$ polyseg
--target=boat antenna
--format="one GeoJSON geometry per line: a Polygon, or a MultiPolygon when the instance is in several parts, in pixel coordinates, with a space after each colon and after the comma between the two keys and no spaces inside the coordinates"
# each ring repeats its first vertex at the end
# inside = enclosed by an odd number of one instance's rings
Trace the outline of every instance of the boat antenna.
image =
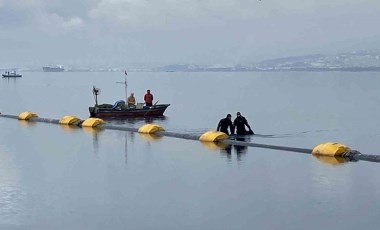
{"type": "Polygon", "coordinates": [[[126,102],[125,100],[126,104],[128,100],[127,87],[127,72],[125,69],[125,81],[124,82],[125,86],[125,90],[126,102]]]}
{"type": "Polygon", "coordinates": [[[128,100],[127,85],[128,87],[127,80],[127,71],[124,71],[125,76],[124,81],[125,82],[119,81],[115,82],[117,83],[124,84],[125,88],[125,104],[127,104],[128,100]]]}
{"type": "Polygon", "coordinates": [[[126,99],[125,103],[127,104],[128,99],[127,88],[127,72],[125,69],[125,81],[123,82],[117,82],[115,83],[120,83],[125,85],[125,99],[126,99]]]}

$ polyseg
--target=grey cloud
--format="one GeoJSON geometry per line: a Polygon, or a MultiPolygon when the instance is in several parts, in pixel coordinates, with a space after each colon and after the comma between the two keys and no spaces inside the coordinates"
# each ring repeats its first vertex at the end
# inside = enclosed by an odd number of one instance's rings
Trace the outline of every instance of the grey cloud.
{"type": "Polygon", "coordinates": [[[94,64],[109,63],[117,65],[129,62],[170,63],[176,62],[225,64],[242,62],[247,63],[273,57],[330,52],[355,49],[376,48],[380,41],[380,32],[376,29],[380,16],[380,1],[366,0],[359,1],[355,0],[312,0],[308,1],[300,0],[176,0],[11,0],[0,0],[0,33],[1,37],[0,48],[7,54],[0,57],[0,61],[20,64],[53,61],[79,64],[92,62],[94,64]]]}

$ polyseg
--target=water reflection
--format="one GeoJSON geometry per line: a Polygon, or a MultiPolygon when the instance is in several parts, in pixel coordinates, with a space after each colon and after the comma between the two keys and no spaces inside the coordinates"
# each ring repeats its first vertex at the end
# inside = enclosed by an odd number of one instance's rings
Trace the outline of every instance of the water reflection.
{"type": "Polygon", "coordinates": [[[344,164],[348,162],[350,162],[345,158],[341,157],[327,156],[317,155],[313,155],[317,160],[325,164],[335,166],[344,164]]]}
{"type": "Polygon", "coordinates": [[[140,136],[144,138],[145,140],[152,141],[157,141],[163,138],[161,137],[163,136],[159,136],[152,134],[146,134],[140,133],[140,136]]]}
{"type": "Polygon", "coordinates": [[[107,123],[117,125],[133,124],[152,123],[156,122],[161,123],[166,120],[167,120],[167,117],[165,116],[161,116],[157,117],[135,117],[117,118],[103,118],[107,123]]]}
{"type": "Polygon", "coordinates": [[[19,122],[22,126],[31,127],[36,125],[38,123],[34,121],[23,120],[19,120],[19,122]]]}
{"type": "Polygon", "coordinates": [[[8,83],[13,82],[17,82],[19,79],[19,77],[3,77],[3,79],[2,77],[3,81],[8,83]]]}
{"type": "MultiPolygon", "coordinates": [[[[128,160],[127,162],[128,158],[128,141],[127,143],[128,137],[127,132],[125,132],[124,135],[124,141],[125,139],[124,148],[124,156],[125,166],[129,165],[127,164],[128,160]]],[[[129,132],[132,133],[132,138],[134,141],[134,136],[133,132],[129,132]]]]}
{"type": "Polygon", "coordinates": [[[20,183],[20,173],[17,167],[17,163],[13,161],[13,158],[7,149],[4,149],[3,146],[0,146],[0,208],[0,226],[7,224],[12,224],[19,223],[22,212],[25,208],[24,205],[27,195],[25,191],[22,187],[20,183]]]}
{"type": "MultiPolygon", "coordinates": [[[[236,151],[237,154],[243,154],[243,153],[245,154],[247,150],[247,146],[235,145],[234,146],[234,147],[236,151]]],[[[251,139],[250,136],[246,136],[248,137],[237,137],[236,140],[239,141],[246,142],[250,142],[251,139]]]]}
{"type": "Polygon", "coordinates": [[[74,125],[60,125],[60,126],[65,132],[70,133],[83,131],[81,129],[81,127],[74,125]]]}
{"type": "MultiPolygon", "coordinates": [[[[213,150],[220,150],[221,155],[225,157],[227,161],[231,161],[232,159],[233,154],[236,154],[236,158],[238,162],[242,162],[244,157],[247,152],[247,146],[237,145],[233,145],[224,143],[216,142],[218,143],[210,142],[200,142],[207,148],[213,150]]],[[[236,137],[236,139],[234,139],[238,141],[249,142],[251,140],[249,136],[245,137],[236,137]]]]}
{"type": "Polygon", "coordinates": [[[227,147],[221,149],[221,154],[226,157],[227,160],[230,161],[232,160],[233,153],[237,154],[236,155],[236,159],[238,162],[242,162],[243,161],[242,157],[246,154],[247,148],[246,146],[232,145],[225,146],[227,147]]]}
{"type": "Polygon", "coordinates": [[[130,130],[129,135],[130,135],[131,143],[134,143],[135,137],[135,132],[131,131],[130,130]]]}
{"type": "MultiPolygon", "coordinates": [[[[236,154],[236,158],[238,162],[240,162],[242,161],[242,157],[246,154],[247,150],[247,146],[237,145],[229,145],[222,149],[221,148],[221,153],[229,160],[231,160],[233,152],[236,154]]],[[[237,137],[235,140],[237,141],[250,142],[250,137],[248,136],[246,137],[237,137]]]]}
{"type": "Polygon", "coordinates": [[[99,133],[103,131],[104,130],[96,128],[90,127],[82,127],[83,130],[87,133],[91,134],[93,137],[93,151],[95,156],[98,156],[99,148],[99,133]]]}
{"type": "MultiPolygon", "coordinates": [[[[82,127],[85,131],[93,136],[93,151],[95,156],[99,156],[98,155],[100,147],[100,139],[99,137],[100,133],[104,131],[105,130],[101,129],[90,127],[82,127]]],[[[127,167],[128,151],[128,134],[129,136],[129,140],[132,142],[130,143],[134,143],[135,139],[135,132],[130,131],[130,132],[125,131],[124,134],[124,158],[125,164],[127,167]]],[[[148,137],[144,135],[144,137],[148,138],[152,138],[153,137],[148,137]]],[[[150,134],[145,134],[148,135],[150,134]]]]}

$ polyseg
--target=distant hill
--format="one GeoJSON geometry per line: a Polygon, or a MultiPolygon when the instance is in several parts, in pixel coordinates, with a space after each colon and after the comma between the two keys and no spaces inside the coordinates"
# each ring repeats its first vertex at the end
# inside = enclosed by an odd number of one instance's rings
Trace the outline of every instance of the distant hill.
{"type": "Polygon", "coordinates": [[[299,69],[306,70],[345,70],[349,71],[362,70],[376,70],[380,69],[380,50],[373,50],[369,51],[355,51],[347,53],[333,54],[326,55],[320,54],[303,56],[291,57],[280,58],[268,60],[263,61],[256,64],[255,67],[260,69],[267,70],[295,70],[299,69]]]}
{"type": "Polygon", "coordinates": [[[217,72],[224,71],[222,72],[235,71],[380,71],[380,50],[371,50],[369,51],[355,51],[346,53],[332,54],[317,54],[301,56],[286,57],[266,60],[247,66],[240,65],[234,66],[202,66],[181,64],[162,66],[164,67],[155,68],[154,71],[159,71],[174,72],[178,71],[183,72],[193,72],[208,71],[217,72]]]}
{"type": "MultiPolygon", "coordinates": [[[[152,67],[146,64],[140,63],[138,67],[130,67],[126,69],[131,72],[145,72],[149,71],[168,72],[238,72],[259,71],[263,72],[268,71],[380,71],[380,50],[368,50],[366,51],[356,51],[334,54],[315,54],[299,56],[284,57],[266,60],[254,63],[243,65],[206,65],[184,64],[174,64],[157,67],[152,67]]],[[[90,67],[72,66],[67,68],[67,71],[72,72],[124,72],[127,67],[90,67]]],[[[42,71],[41,67],[26,67],[22,68],[0,68],[4,71],[6,70],[17,69],[23,71],[42,71]]]]}

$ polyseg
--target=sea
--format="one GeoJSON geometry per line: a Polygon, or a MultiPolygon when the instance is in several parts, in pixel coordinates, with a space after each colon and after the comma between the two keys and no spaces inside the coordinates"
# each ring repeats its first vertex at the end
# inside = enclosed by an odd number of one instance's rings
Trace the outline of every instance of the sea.
{"type": "MultiPolygon", "coordinates": [[[[316,157],[309,154],[271,149],[239,146],[224,146],[172,137],[139,134],[127,131],[69,127],[48,123],[19,121],[15,119],[0,117],[0,229],[69,229],[161,229],[165,230],[222,229],[280,229],[285,230],[312,229],[378,229],[380,210],[380,163],[364,161],[350,161],[328,157],[316,157]]],[[[128,72],[127,76],[122,72],[21,72],[22,78],[2,78],[0,82],[0,113],[10,115],[17,115],[26,111],[34,112],[41,118],[59,119],[70,114],[86,120],[89,116],[88,107],[95,105],[93,87],[100,88],[98,103],[112,104],[133,92],[138,102],[142,102],[146,90],[150,89],[157,103],[170,104],[162,118],[106,119],[108,125],[138,128],[148,123],[154,123],[171,132],[200,135],[216,129],[219,120],[230,113],[234,119],[238,111],[246,118],[256,135],[247,137],[244,141],[262,144],[311,149],[322,143],[331,142],[341,143],[364,154],[380,155],[380,72],[128,72]]]]}

